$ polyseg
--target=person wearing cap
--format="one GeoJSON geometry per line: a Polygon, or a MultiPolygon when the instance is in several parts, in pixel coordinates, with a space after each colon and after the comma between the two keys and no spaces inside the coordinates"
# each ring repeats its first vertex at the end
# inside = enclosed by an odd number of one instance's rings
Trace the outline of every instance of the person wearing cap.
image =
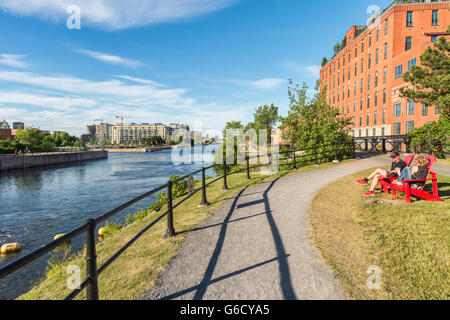
{"type": "Polygon", "coordinates": [[[379,183],[382,178],[387,177],[399,177],[402,171],[408,165],[400,158],[400,154],[397,152],[393,152],[391,156],[392,160],[391,170],[388,171],[383,169],[376,169],[371,175],[366,178],[356,181],[356,183],[361,184],[369,184],[369,181],[372,180],[371,186],[368,192],[365,193],[364,196],[375,196],[375,189],[379,183]]]}

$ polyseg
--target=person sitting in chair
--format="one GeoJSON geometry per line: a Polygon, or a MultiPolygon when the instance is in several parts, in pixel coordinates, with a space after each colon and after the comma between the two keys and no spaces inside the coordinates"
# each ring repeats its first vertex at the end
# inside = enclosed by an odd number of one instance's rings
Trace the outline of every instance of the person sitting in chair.
{"type": "Polygon", "coordinates": [[[392,160],[391,170],[389,171],[382,169],[376,169],[371,175],[364,179],[358,180],[357,179],[356,183],[361,184],[368,184],[371,179],[373,179],[371,186],[368,192],[363,195],[366,196],[374,196],[376,187],[379,183],[382,178],[387,177],[399,177],[402,171],[408,165],[400,158],[400,154],[397,152],[393,152],[391,156],[392,160]]]}
{"type": "MultiPolygon", "coordinates": [[[[418,165],[413,167],[414,168],[405,167],[402,171],[400,175],[394,182],[398,185],[403,186],[405,180],[417,180],[426,179],[429,171],[428,164],[428,157],[422,154],[416,157],[418,165]]],[[[423,182],[416,182],[411,186],[416,189],[420,189],[424,187],[425,181],[423,182]]]]}

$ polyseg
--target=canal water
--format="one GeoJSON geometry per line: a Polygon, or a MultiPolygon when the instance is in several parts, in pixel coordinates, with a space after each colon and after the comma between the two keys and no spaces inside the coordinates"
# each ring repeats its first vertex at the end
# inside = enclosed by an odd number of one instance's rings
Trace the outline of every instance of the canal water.
{"type": "MultiPolygon", "coordinates": [[[[97,217],[138,196],[166,183],[172,174],[183,176],[211,164],[217,146],[192,148],[193,159],[203,155],[203,163],[178,164],[172,161],[171,150],[149,153],[110,153],[108,159],[92,161],[75,164],[15,172],[3,173],[0,177],[0,244],[18,242],[23,246],[21,253],[9,256],[0,256],[0,268],[51,241],[56,234],[65,233],[85,223],[87,219],[97,217]]],[[[13,299],[26,292],[44,275],[48,257],[46,255],[33,263],[0,280],[0,299],[13,299]]],[[[150,205],[155,199],[155,195],[143,200],[113,217],[109,221],[123,220],[126,216],[150,205]]],[[[86,236],[82,235],[72,243],[74,252],[80,250],[86,236]]],[[[214,176],[214,172],[208,169],[207,176],[214,176]]],[[[201,179],[201,175],[195,178],[201,179]]]]}

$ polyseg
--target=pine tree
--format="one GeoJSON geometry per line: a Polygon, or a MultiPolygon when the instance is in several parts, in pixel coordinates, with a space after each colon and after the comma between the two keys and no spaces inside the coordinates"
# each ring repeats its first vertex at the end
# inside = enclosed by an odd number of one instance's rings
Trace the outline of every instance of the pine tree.
{"type": "MultiPolygon", "coordinates": [[[[428,47],[420,58],[422,66],[412,66],[410,72],[405,73],[403,77],[404,81],[409,82],[411,86],[400,89],[402,97],[418,102],[437,107],[444,116],[450,116],[450,66],[449,53],[450,47],[446,37],[440,37],[433,47],[428,47]]],[[[450,26],[448,31],[450,32],[450,26]]]]}

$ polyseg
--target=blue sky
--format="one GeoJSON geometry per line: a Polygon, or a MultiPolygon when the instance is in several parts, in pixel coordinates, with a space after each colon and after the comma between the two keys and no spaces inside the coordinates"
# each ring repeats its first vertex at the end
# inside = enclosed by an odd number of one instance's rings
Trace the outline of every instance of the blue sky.
{"type": "Polygon", "coordinates": [[[112,123],[116,122],[115,116],[123,113],[126,122],[180,122],[203,127],[204,132],[213,133],[222,129],[227,120],[251,121],[254,109],[260,105],[275,103],[283,116],[288,112],[287,79],[291,78],[298,83],[305,81],[313,89],[323,56],[330,57],[334,44],[342,39],[352,24],[364,24],[367,18],[367,8],[374,4],[384,9],[391,1],[365,1],[235,0],[0,0],[0,109],[0,120],[23,121],[26,125],[51,130],[63,130],[78,135],[85,133],[85,125],[99,119],[112,123]],[[81,10],[81,30],[69,30],[65,24],[69,15],[66,11],[70,4],[78,5],[81,10]]]}

